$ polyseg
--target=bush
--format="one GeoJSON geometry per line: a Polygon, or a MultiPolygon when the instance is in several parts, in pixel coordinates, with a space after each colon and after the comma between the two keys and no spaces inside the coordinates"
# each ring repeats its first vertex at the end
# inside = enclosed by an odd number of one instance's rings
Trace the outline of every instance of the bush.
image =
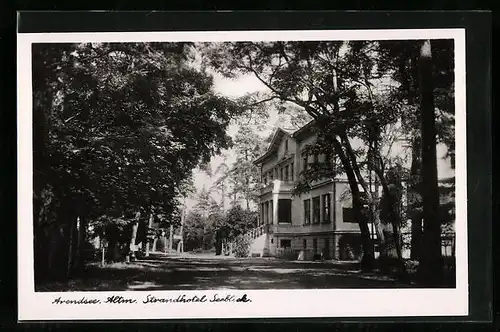
{"type": "Polygon", "coordinates": [[[416,273],[418,269],[419,263],[419,261],[415,260],[406,260],[405,262],[405,266],[409,274],[410,273],[416,273]]]}
{"type": "Polygon", "coordinates": [[[233,249],[234,256],[240,258],[244,257],[248,257],[250,252],[251,240],[248,236],[240,235],[234,240],[233,249]]]}

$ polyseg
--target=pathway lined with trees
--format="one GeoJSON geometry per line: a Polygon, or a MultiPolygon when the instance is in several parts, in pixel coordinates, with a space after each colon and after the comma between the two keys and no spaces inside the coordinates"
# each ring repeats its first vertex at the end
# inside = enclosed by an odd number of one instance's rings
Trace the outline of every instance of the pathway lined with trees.
{"type": "MultiPolygon", "coordinates": [[[[257,214],[253,204],[259,181],[259,170],[251,163],[266,147],[266,140],[255,133],[271,106],[283,114],[293,108],[295,120],[313,118],[319,140],[308,148],[312,152],[335,156],[329,163],[313,164],[297,178],[295,193],[307,192],[311,181],[344,172],[349,180],[354,210],[362,235],[362,271],[368,275],[388,256],[387,248],[395,246],[400,278],[408,280],[408,273],[401,254],[400,229],[405,220],[412,219],[412,234],[412,259],[417,260],[421,285],[436,286],[443,284],[445,270],[441,255],[441,228],[454,222],[454,179],[446,189],[438,186],[436,143],[444,143],[454,164],[454,49],[451,40],[401,41],[222,43],[119,43],[33,44],[34,202],[35,282],[77,278],[89,272],[89,240],[97,236],[105,245],[105,263],[109,264],[130,258],[130,243],[151,243],[154,237],[146,230],[154,222],[164,229],[180,226],[183,200],[194,192],[191,173],[197,166],[216,178],[215,186],[198,193],[198,205],[187,215],[184,223],[185,251],[214,248],[217,255],[223,254],[226,245],[257,225],[257,214]],[[229,78],[252,74],[265,86],[266,91],[233,98],[214,93],[213,78],[207,67],[229,78]],[[382,148],[394,139],[394,129],[408,137],[412,155],[411,169],[406,169],[400,160],[386,156],[382,148]],[[213,172],[208,166],[211,158],[232,147],[236,154],[236,163],[224,164],[213,172]],[[376,261],[368,227],[369,218],[374,220],[382,258],[376,261]],[[373,173],[383,191],[382,197],[372,194],[366,171],[373,173]],[[403,179],[409,184],[408,209],[402,209],[401,194],[403,179]],[[240,128],[233,140],[227,135],[228,126],[236,121],[240,128]],[[359,139],[366,143],[366,149],[353,149],[351,139],[359,139]],[[210,194],[217,190],[223,199],[217,203],[210,194]],[[440,195],[450,198],[440,205],[440,195]],[[232,203],[226,206],[226,196],[232,203]]],[[[192,272],[203,266],[193,261],[192,272]]],[[[284,276],[278,273],[268,275],[279,279],[284,276]]],[[[342,287],[340,279],[330,284],[342,287]]]]}

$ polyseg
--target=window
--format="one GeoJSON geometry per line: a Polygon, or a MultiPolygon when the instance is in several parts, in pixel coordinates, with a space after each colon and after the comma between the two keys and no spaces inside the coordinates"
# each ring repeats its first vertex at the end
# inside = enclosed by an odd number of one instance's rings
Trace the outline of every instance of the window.
{"type": "Polygon", "coordinates": [[[291,199],[279,199],[278,202],[278,223],[291,223],[291,199]]]}
{"type": "Polygon", "coordinates": [[[281,239],[280,242],[280,247],[283,248],[291,248],[291,240],[289,239],[281,239]]]}
{"type": "Polygon", "coordinates": [[[308,157],[306,154],[303,158],[303,170],[307,170],[308,164],[308,157]]]}
{"type": "Polygon", "coordinates": [[[264,203],[261,203],[261,223],[263,223],[264,225],[265,221],[265,216],[264,203]]]}
{"type": "Polygon", "coordinates": [[[289,168],[288,168],[289,166],[288,165],[284,167],[285,171],[285,175],[284,180],[287,181],[289,180],[289,172],[288,174],[289,168]]]}
{"type": "Polygon", "coordinates": [[[273,210],[273,201],[271,201],[273,200],[269,201],[270,205],[270,224],[273,224],[274,221],[273,220],[274,213],[273,210]]]}
{"type": "Polygon", "coordinates": [[[265,224],[268,224],[269,222],[269,202],[265,202],[264,205],[265,220],[265,224]]]}
{"type": "Polygon", "coordinates": [[[291,178],[291,181],[294,181],[294,165],[292,161],[291,166],[291,170],[290,174],[291,178]]]}
{"type": "Polygon", "coordinates": [[[316,238],[314,238],[313,241],[313,250],[314,254],[317,254],[318,245],[317,241],[318,242],[316,238]]]}
{"type": "Polygon", "coordinates": [[[325,258],[329,258],[330,256],[330,250],[329,239],[325,239],[324,242],[324,246],[323,253],[325,257],[325,258]]]}
{"type": "Polygon", "coordinates": [[[330,194],[326,194],[322,196],[323,198],[323,212],[322,219],[323,223],[329,223],[331,215],[330,214],[330,203],[331,205],[330,198],[330,194]]]}
{"type": "Polygon", "coordinates": [[[305,201],[304,199],[304,223],[306,224],[310,224],[311,220],[311,212],[310,199],[306,199],[305,201]]]}
{"type": "Polygon", "coordinates": [[[313,224],[316,224],[320,222],[320,198],[319,196],[313,198],[313,221],[312,219],[313,224]]]}
{"type": "Polygon", "coordinates": [[[271,181],[273,181],[274,177],[274,173],[272,169],[269,173],[270,182],[271,181]]]}
{"type": "Polygon", "coordinates": [[[286,139],[285,144],[285,152],[288,151],[288,139],[286,139]]]}
{"type": "Polygon", "coordinates": [[[280,180],[282,180],[283,182],[284,178],[284,169],[282,168],[280,168],[280,173],[281,177],[280,175],[280,180]]]}
{"type": "Polygon", "coordinates": [[[314,155],[314,163],[316,163],[316,165],[319,161],[319,156],[316,152],[314,155]]]}
{"type": "Polygon", "coordinates": [[[307,248],[307,240],[305,239],[303,239],[303,249],[306,250],[307,248]]]}
{"type": "Polygon", "coordinates": [[[343,208],[343,222],[346,223],[356,223],[354,216],[353,209],[351,208],[343,208]]]}

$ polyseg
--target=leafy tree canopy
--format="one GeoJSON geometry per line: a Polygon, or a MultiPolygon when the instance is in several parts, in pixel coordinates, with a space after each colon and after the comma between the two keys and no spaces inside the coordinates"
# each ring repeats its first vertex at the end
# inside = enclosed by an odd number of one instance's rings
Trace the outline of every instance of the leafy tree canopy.
{"type": "Polygon", "coordinates": [[[155,213],[170,215],[177,213],[178,197],[186,194],[186,186],[193,168],[229,146],[231,142],[225,131],[232,117],[242,110],[238,103],[214,93],[212,75],[192,66],[192,46],[184,43],[87,43],[83,44],[33,44],[33,84],[34,90],[35,148],[36,194],[49,184],[60,199],[72,204],[78,200],[81,212],[95,218],[108,216],[116,222],[118,218],[132,216],[135,211],[148,212],[150,206],[155,206],[155,213]]]}

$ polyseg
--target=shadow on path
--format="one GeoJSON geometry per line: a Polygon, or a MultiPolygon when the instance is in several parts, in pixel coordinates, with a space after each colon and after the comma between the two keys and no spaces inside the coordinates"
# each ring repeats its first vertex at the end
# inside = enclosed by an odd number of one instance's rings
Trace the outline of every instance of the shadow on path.
{"type": "Polygon", "coordinates": [[[112,264],[102,267],[95,264],[89,265],[85,273],[79,278],[63,282],[54,282],[36,286],[36,291],[115,291],[138,290],[197,290],[220,289],[315,289],[338,288],[397,288],[416,287],[413,285],[399,282],[390,277],[375,273],[361,273],[358,269],[358,264],[347,262],[340,263],[324,262],[293,262],[274,259],[258,258],[239,259],[231,258],[218,259],[214,258],[199,258],[195,256],[177,257],[169,257],[158,255],[127,264],[123,263],[112,264]]]}

